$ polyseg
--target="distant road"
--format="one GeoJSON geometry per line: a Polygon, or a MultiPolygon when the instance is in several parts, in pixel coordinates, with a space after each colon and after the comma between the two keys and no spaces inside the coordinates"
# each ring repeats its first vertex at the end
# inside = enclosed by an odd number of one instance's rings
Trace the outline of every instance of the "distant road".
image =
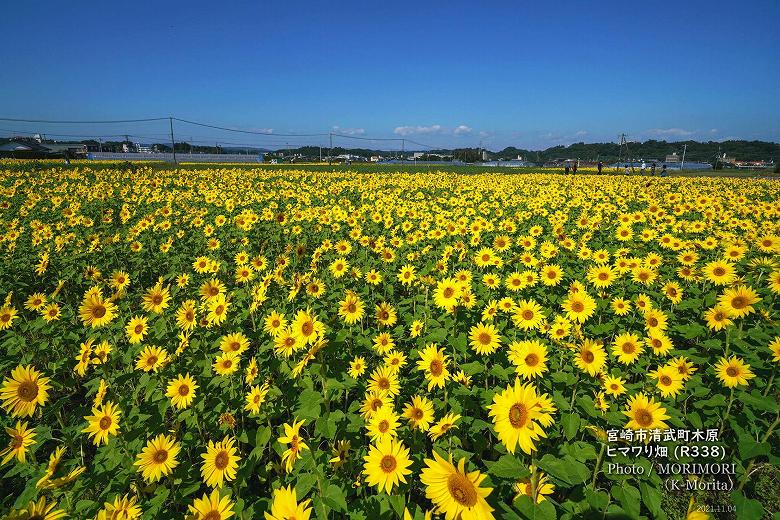
{"type": "MultiPolygon", "coordinates": [[[[260,157],[256,154],[204,154],[176,153],[176,162],[197,162],[220,163],[260,163],[260,157]]],[[[173,162],[173,153],[122,153],[100,152],[92,152],[88,154],[88,158],[96,160],[140,161],[154,161],[173,162]]]]}

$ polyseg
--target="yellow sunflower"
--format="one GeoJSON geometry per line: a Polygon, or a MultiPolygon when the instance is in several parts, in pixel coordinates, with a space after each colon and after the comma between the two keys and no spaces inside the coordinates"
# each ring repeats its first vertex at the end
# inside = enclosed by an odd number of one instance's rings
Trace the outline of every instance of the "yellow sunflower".
{"type": "Polygon", "coordinates": [[[264,320],[263,330],[275,338],[286,329],[287,323],[285,316],[274,309],[264,320]]]}
{"type": "Polygon", "coordinates": [[[481,355],[492,354],[501,346],[501,339],[496,328],[491,324],[478,323],[478,325],[471,327],[469,335],[471,348],[481,355]]]}
{"type": "Polygon", "coordinates": [[[675,397],[683,389],[684,385],[683,377],[675,367],[667,365],[668,366],[659,367],[657,370],[648,372],[648,376],[656,379],[656,385],[660,392],[662,397],[675,397]]]}
{"type": "Polygon", "coordinates": [[[544,344],[537,340],[514,342],[509,345],[508,359],[515,365],[515,372],[526,381],[540,376],[548,370],[547,363],[547,349],[544,344]]]}
{"type": "Polygon", "coordinates": [[[261,386],[252,386],[249,391],[245,396],[246,404],[244,408],[252,414],[256,414],[259,413],[260,408],[265,401],[267,395],[270,389],[270,385],[266,382],[261,386]]]}
{"type": "Polygon", "coordinates": [[[37,501],[30,501],[27,506],[20,510],[12,510],[7,517],[10,520],[59,520],[68,516],[66,512],[61,509],[57,509],[57,502],[47,502],[46,497],[42,497],[37,501]]]}
{"type": "Polygon", "coordinates": [[[448,413],[431,426],[428,430],[429,437],[434,441],[440,438],[453,428],[458,428],[455,424],[461,417],[459,414],[452,413],[448,413]]]}
{"type": "Polygon", "coordinates": [[[366,484],[376,486],[378,490],[390,494],[393,488],[401,483],[406,483],[405,476],[412,473],[408,468],[412,463],[409,457],[409,449],[405,447],[402,442],[391,439],[379,440],[375,445],[370,446],[368,455],[364,457],[364,468],[362,473],[366,476],[366,484]]]}
{"type": "Polygon", "coordinates": [[[210,495],[204,494],[202,498],[194,500],[193,504],[188,506],[190,513],[186,520],[224,520],[234,515],[233,509],[234,505],[228,496],[220,497],[220,493],[218,489],[214,489],[210,495]]]}
{"type": "Polygon", "coordinates": [[[780,362],[780,336],[776,336],[769,344],[768,346],[773,356],[772,360],[775,362],[780,362]]]}
{"type": "Polygon", "coordinates": [[[448,356],[444,354],[444,350],[439,350],[435,343],[427,346],[423,351],[419,353],[420,358],[417,362],[418,370],[423,371],[428,382],[428,391],[432,390],[434,387],[443,388],[450,375],[447,367],[448,363],[448,356]]]}
{"type": "Polygon", "coordinates": [[[311,500],[307,499],[298,503],[295,488],[291,486],[287,486],[274,490],[273,495],[273,499],[270,512],[265,512],[264,515],[265,520],[309,520],[312,509],[308,506],[311,500]]]}
{"type": "Polygon", "coordinates": [[[304,310],[299,310],[290,326],[291,333],[299,339],[303,345],[309,345],[314,343],[324,332],[324,326],[312,313],[311,308],[304,310]]]}
{"type": "Polygon", "coordinates": [[[198,385],[188,372],[185,376],[179,375],[174,379],[169,382],[166,390],[166,394],[171,400],[173,406],[179,409],[183,409],[188,407],[192,404],[198,385]]]}
{"type": "Polygon", "coordinates": [[[220,340],[220,350],[223,352],[233,352],[239,355],[248,349],[250,342],[248,338],[241,332],[224,335],[220,340]]]}
{"type": "Polygon", "coordinates": [[[397,429],[400,424],[398,415],[393,410],[391,406],[383,406],[374,413],[368,420],[366,433],[370,438],[372,442],[381,442],[393,438],[397,436],[397,429]]]}
{"type": "Polygon", "coordinates": [[[579,349],[575,354],[574,362],[577,367],[584,372],[588,373],[589,375],[594,376],[601,372],[606,363],[606,354],[602,345],[597,341],[585,339],[579,349]]]}
{"type": "Polygon", "coordinates": [[[217,442],[209,441],[206,452],[201,455],[203,462],[201,469],[201,475],[203,480],[207,486],[221,488],[224,482],[230,482],[236,478],[236,471],[241,457],[237,455],[237,451],[234,438],[227,436],[221,441],[217,442]]]}
{"type": "Polygon", "coordinates": [[[37,406],[44,406],[48,399],[48,392],[51,387],[48,377],[43,377],[41,372],[37,371],[32,365],[20,365],[11,371],[11,377],[4,379],[0,395],[2,402],[2,408],[13,416],[18,417],[32,416],[37,406]]]}
{"type": "Polygon", "coordinates": [[[297,459],[301,458],[301,451],[310,449],[300,434],[300,427],[304,424],[304,420],[298,421],[293,419],[293,424],[283,423],[284,434],[277,439],[277,443],[289,445],[282,455],[282,463],[286,472],[289,473],[297,459]]]}
{"type": "Polygon", "coordinates": [[[502,392],[494,395],[493,402],[489,407],[489,416],[493,418],[494,428],[499,439],[509,452],[513,454],[518,445],[526,453],[530,454],[536,450],[534,441],[547,436],[541,425],[552,423],[551,413],[556,410],[547,400],[541,399],[532,383],[521,384],[520,378],[516,378],[514,385],[506,387],[502,392]]]}
{"type": "Polygon", "coordinates": [[[711,308],[706,311],[704,317],[708,327],[712,330],[719,331],[733,324],[733,321],[730,317],[731,308],[720,305],[711,308]]]}
{"type": "Polygon", "coordinates": [[[493,520],[492,508],[484,499],[492,492],[492,488],[484,488],[479,485],[487,477],[478,471],[465,472],[465,458],[460,459],[457,467],[452,464],[452,454],[446,460],[434,450],[432,459],[424,459],[426,466],[421,472],[420,480],[426,487],[425,491],[426,497],[434,503],[437,513],[444,514],[447,519],[493,520]]]}
{"type": "Polygon", "coordinates": [[[625,426],[627,428],[636,430],[641,429],[647,430],[656,429],[662,430],[667,428],[667,424],[663,421],[670,418],[666,413],[666,409],[641,392],[630,397],[627,402],[624,413],[629,419],[625,426]]]}
{"type": "Polygon", "coordinates": [[[553,493],[556,487],[548,481],[546,474],[539,470],[532,464],[529,469],[533,475],[518,481],[512,486],[515,493],[514,501],[524,495],[530,497],[534,502],[539,503],[545,500],[545,496],[553,493]],[[534,492],[532,480],[534,474],[536,474],[536,495],[534,498],[534,492]]]}
{"type": "Polygon", "coordinates": [[[455,279],[447,278],[438,282],[435,290],[434,291],[434,304],[438,307],[447,311],[451,311],[456,305],[461,292],[461,285],[455,279]]]}
{"type": "Polygon", "coordinates": [[[355,293],[348,293],[345,298],[345,299],[339,302],[339,309],[338,313],[347,325],[351,325],[361,320],[364,315],[364,306],[362,300],[355,293]]]}
{"type": "Polygon", "coordinates": [[[125,329],[129,344],[134,344],[141,343],[148,331],[148,319],[144,316],[134,316],[128,323],[125,329]]]}
{"type": "Polygon", "coordinates": [[[26,463],[26,455],[28,447],[36,444],[35,437],[35,428],[27,428],[28,423],[17,421],[15,427],[5,427],[5,431],[9,436],[11,440],[8,447],[0,451],[0,458],[1,456],[0,466],[4,465],[15,457],[19,463],[26,463]]]}
{"type": "Polygon", "coordinates": [[[734,267],[729,263],[722,261],[715,261],[707,264],[702,268],[702,273],[707,280],[719,286],[731,284],[737,277],[734,267]]]}
{"type": "Polygon", "coordinates": [[[81,431],[87,433],[89,437],[93,437],[93,441],[96,446],[103,444],[108,444],[109,435],[118,435],[119,431],[119,417],[121,413],[117,405],[108,400],[104,405],[99,405],[92,408],[92,415],[83,417],[88,422],[88,426],[81,431]]]}
{"type": "Polygon", "coordinates": [[[149,440],[141,453],[138,454],[137,459],[134,464],[147,482],[152,483],[171,473],[178,464],[176,458],[180,450],[180,445],[172,438],[165,434],[161,434],[149,440]]]}
{"type": "Polygon", "coordinates": [[[406,405],[403,414],[412,429],[418,428],[422,431],[427,431],[431,423],[434,419],[434,411],[433,404],[430,400],[423,396],[416,395],[412,397],[411,402],[406,405]]]}
{"type": "Polygon", "coordinates": [[[621,395],[626,392],[625,385],[625,380],[620,377],[614,377],[609,375],[605,375],[603,379],[603,383],[604,391],[608,394],[612,396],[617,396],[621,395]]]}
{"type": "Polygon", "coordinates": [[[239,367],[240,358],[235,352],[223,352],[216,357],[212,367],[217,374],[221,376],[228,376],[236,372],[239,367]]]}
{"type": "Polygon", "coordinates": [[[582,323],[592,316],[596,307],[596,302],[591,296],[584,292],[570,292],[561,306],[566,313],[566,317],[570,320],[582,323]]]}
{"type": "Polygon", "coordinates": [[[751,371],[750,366],[741,359],[736,356],[732,356],[729,358],[723,357],[716,363],[715,368],[716,375],[726,387],[731,388],[738,386],[747,386],[748,380],[754,378],[755,374],[751,371]]]}
{"type": "Polygon", "coordinates": [[[141,509],[137,504],[137,497],[128,497],[128,495],[120,496],[118,494],[112,502],[105,502],[103,509],[99,513],[98,520],[100,520],[100,513],[103,513],[105,520],[135,520],[141,517],[142,513],[141,509]]]}
{"type": "Polygon", "coordinates": [[[147,372],[156,371],[160,368],[165,365],[168,360],[168,356],[167,351],[159,347],[153,346],[147,346],[140,352],[136,362],[136,368],[147,372]]]}
{"type": "MultiPolygon", "coordinates": [[[[117,310],[116,305],[112,302],[103,298],[99,290],[88,292],[81,304],[79,308],[79,313],[84,326],[89,326],[92,328],[98,328],[104,326],[109,323],[115,318],[117,310]]],[[[2,311],[0,308],[0,315],[2,311]]]]}
{"type": "Polygon", "coordinates": [[[397,374],[395,372],[391,367],[383,366],[385,367],[378,367],[371,375],[368,384],[368,390],[379,393],[383,393],[383,392],[392,397],[398,395],[400,391],[400,385],[397,374]]]}
{"type": "Polygon", "coordinates": [[[736,287],[726,289],[718,299],[718,303],[729,310],[729,317],[740,318],[745,316],[755,311],[752,305],[762,300],[752,288],[742,285],[736,287]]]}
{"type": "Polygon", "coordinates": [[[160,314],[169,306],[170,296],[170,291],[168,287],[163,287],[161,281],[146,292],[143,298],[142,306],[145,311],[160,314]]]}
{"type": "Polygon", "coordinates": [[[512,320],[515,325],[522,330],[534,330],[539,328],[544,318],[541,306],[533,300],[520,300],[514,309],[512,320]]]}
{"type": "Polygon", "coordinates": [[[639,357],[643,353],[644,349],[640,340],[639,336],[629,333],[623,333],[616,336],[613,342],[611,351],[613,355],[617,357],[618,362],[627,365],[634,363],[639,357]]]}

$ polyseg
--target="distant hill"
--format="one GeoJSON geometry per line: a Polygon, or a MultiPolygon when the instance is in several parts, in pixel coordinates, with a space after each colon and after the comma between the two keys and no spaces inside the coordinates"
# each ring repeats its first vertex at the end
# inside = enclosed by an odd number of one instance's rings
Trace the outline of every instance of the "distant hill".
{"type": "MultiPolygon", "coordinates": [[[[687,144],[686,160],[706,162],[711,162],[719,152],[737,160],[769,160],[780,161],[780,144],[762,141],[733,140],[720,142],[712,141],[705,142],[687,141],[670,142],[653,140],[627,143],[629,156],[636,159],[653,159],[663,161],[666,156],[675,153],[682,155],[683,148],[687,144]]],[[[543,162],[558,159],[600,160],[606,162],[616,161],[619,156],[619,145],[615,143],[585,143],[581,142],[565,146],[554,146],[538,152],[508,147],[492,155],[504,159],[516,158],[519,154],[526,160],[543,162]]]]}
{"type": "MultiPolygon", "coordinates": [[[[780,163],[780,144],[772,142],[739,140],[698,142],[693,140],[672,142],[654,140],[628,143],[628,158],[639,160],[649,160],[664,161],[666,156],[675,153],[681,156],[685,145],[687,145],[685,161],[713,162],[718,152],[733,160],[762,160],[780,163]]],[[[580,142],[565,146],[556,146],[541,150],[532,150],[509,147],[499,151],[487,151],[489,159],[511,160],[520,156],[526,161],[540,163],[561,159],[579,159],[585,161],[601,161],[608,163],[618,160],[620,151],[618,143],[588,143],[580,142]]],[[[253,154],[278,152],[286,156],[295,155],[299,158],[314,160],[328,155],[328,148],[316,146],[306,146],[273,150],[257,147],[222,146],[218,147],[192,145],[186,142],[176,142],[176,152],[217,153],[249,153],[253,154]]],[[[415,152],[453,156],[457,159],[473,162],[482,159],[481,149],[475,148],[458,148],[454,149],[406,149],[403,155],[408,156],[415,152]]],[[[386,158],[401,157],[401,152],[375,149],[335,147],[329,151],[334,156],[349,154],[367,159],[372,156],[382,156],[386,158]]],[[[89,151],[121,151],[123,142],[99,142],[92,140],[85,140],[79,142],[88,146],[89,151]]],[[[153,149],[170,152],[170,143],[155,143],[153,149]]],[[[9,138],[0,138],[0,145],[9,142],[9,138]]],[[[17,140],[33,142],[31,138],[13,138],[17,140]]],[[[627,158],[624,147],[623,158],[627,158]]]]}
{"type": "MultiPolygon", "coordinates": [[[[713,162],[718,152],[736,160],[772,160],[776,163],[780,162],[780,144],[771,142],[738,140],[699,142],[690,140],[674,142],[650,140],[643,142],[628,142],[628,151],[630,158],[663,161],[667,155],[675,153],[681,156],[685,145],[687,145],[685,161],[713,162]]],[[[577,159],[589,161],[615,162],[619,157],[619,145],[615,143],[585,143],[581,142],[565,146],[556,146],[541,150],[532,150],[509,147],[499,151],[487,151],[491,159],[511,160],[520,156],[526,161],[541,163],[559,159],[577,159]]],[[[460,148],[458,149],[439,149],[433,150],[407,149],[405,154],[409,155],[415,151],[437,154],[453,155],[457,158],[464,158],[468,161],[480,160],[479,148],[460,148]]],[[[376,155],[387,157],[396,157],[400,152],[373,149],[336,147],[331,150],[332,155],[349,154],[365,157],[376,155]]],[[[289,150],[279,150],[302,155],[306,157],[318,157],[319,147],[306,146],[289,150]]],[[[324,147],[321,152],[326,155],[327,151],[324,147]]],[[[622,156],[626,157],[625,147],[622,156]]]]}
{"type": "Polygon", "coordinates": [[[266,148],[242,147],[220,147],[226,153],[255,153],[253,154],[262,153],[268,153],[272,151],[266,148]]]}

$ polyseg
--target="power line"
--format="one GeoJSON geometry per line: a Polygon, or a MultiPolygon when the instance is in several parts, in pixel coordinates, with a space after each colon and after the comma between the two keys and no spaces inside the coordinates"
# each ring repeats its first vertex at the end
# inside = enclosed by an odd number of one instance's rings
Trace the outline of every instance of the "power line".
{"type": "Polygon", "coordinates": [[[447,149],[442,147],[437,147],[421,143],[408,139],[406,139],[407,142],[432,149],[447,149]]]}
{"type": "Polygon", "coordinates": [[[174,116],[173,120],[180,122],[208,128],[217,129],[225,131],[249,134],[270,136],[291,137],[305,137],[326,136],[329,135],[324,133],[308,134],[284,134],[269,132],[264,132],[244,130],[229,128],[220,126],[197,122],[176,118],[174,116]]]}
{"type": "Polygon", "coordinates": [[[129,134],[105,134],[101,135],[89,134],[64,134],[44,132],[37,132],[21,130],[0,128],[0,131],[17,134],[40,135],[52,136],[61,137],[75,137],[90,138],[113,137],[121,137],[129,134]]]}
{"type": "MultiPolygon", "coordinates": [[[[133,134],[105,134],[101,135],[91,134],[58,134],[26,131],[0,128],[0,132],[7,132],[13,134],[18,134],[37,135],[59,137],[74,137],[85,138],[81,140],[95,140],[103,138],[122,137],[127,137],[155,141],[159,142],[170,138],[169,134],[151,134],[147,135],[133,134]]],[[[279,145],[279,143],[273,142],[258,142],[252,143],[242,142],[226,141],[217,136],[198,136],[198,139],[186,139],[180,142],[199,143],[207,144],[217,142],[224,144],[245,147],[274,147],[279,145]]],[[[294,143],[299,146],[312,146],[316,147],[318,145],[302,144],[294,143]]]]}
{"type": "Polygon", "coordinates": [[[17,122],[36,123],[59,124],[101,124],[124,123],[145,122],[160,121],[170,119],[168,118],[148,118],[140,119],[118,120],[102,120],[88,121],[66,120],[33,120],[9,118],[0,118],[0,121],[8,121],[17,122]]]}
{"type": "MultiPolygon", "coordinates": [[[[46,124],[112,124],[172,121],[229,132],[253,135],[261,135],[269,139],[282,138],[328,137],[332,140],[334,136],[346,139],[383,142],[400,142],[403,150],[405,142],[431,149],[443,148],[422,143],[406,138],[385,138],[349,135],[335,132],[299,134],[290,134],[244,130],[188,120],[170,116],[165,117],[113,120],[44,120],[0,117],[0,121],[46,124]]],[[[104,135],[72,134],[63,134],[4,129],[0,129],[0,131],[31,135],[42,134],[59,137],[74,137],[91,139],[128,136],[131,134],[108,134],[104,135]]],[[[133,137],[145,139],[153,139],[168,138],[171,134],[158,134],[158,136],[149,136],[133,135],[133,137]]],[[[263,146],[277,146],[281,143],[274,143],[263,146]]]]}
{"type": "Polygon", "coordinates": [[[350,135],[340,134],[335,132],[331,134],[334,136],[351,139],[359,140],[382,141],[403,141],[406,139],[400,138],[379,138],[365,137],[350,135]]]}

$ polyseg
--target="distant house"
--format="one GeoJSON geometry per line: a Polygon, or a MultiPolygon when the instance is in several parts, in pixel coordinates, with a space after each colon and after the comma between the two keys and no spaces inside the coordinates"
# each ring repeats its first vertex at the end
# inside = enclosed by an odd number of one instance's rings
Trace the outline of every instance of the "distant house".
{"type": "Polygon", "coordinates": [[[23,142],[15,141],[11,140],[0,144],[0,152],[21,152],[40,151],[44,150],[38,144],[30,142],[23,142]]]}
{"type": "Polygon", "coordinates": [[[666,163],[676,163],[680,162],[680,158],[677,154],[676,152],[670,155],[666,155],[665,160],[666,163]]]}
{"type": "Polygon", "coordinates": [[[70,157],[85,157],[87,152],[87,145],[76,143],[39,143],[34,140],[22,139],[12,139],[4,142],[0,142],[0,157],[21,158],[49,158],[62,157],[66,155],[70,157]]]}
{"type": "Polygon", "coordinates": [[[48,150],[50,154],[55,154],[68,153],[72,156],[86,155],[87,151],[87,145],[76,143],[42,143],[41,146],[48,150]]]}

